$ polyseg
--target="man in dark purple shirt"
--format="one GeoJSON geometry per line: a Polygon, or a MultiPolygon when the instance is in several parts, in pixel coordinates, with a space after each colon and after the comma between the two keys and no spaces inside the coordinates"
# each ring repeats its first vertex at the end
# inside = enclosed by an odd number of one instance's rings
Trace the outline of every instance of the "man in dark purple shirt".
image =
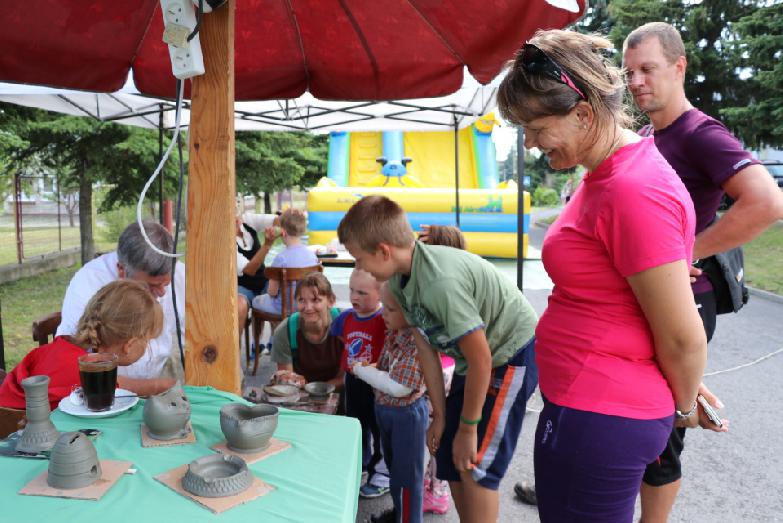
{"type": "MultiPolygon", "coordinates": [[[[683,43],[677,30],[665,23],[655,22],[639,27],[628,36],[624,44],[623,60],[627,73],[628,86],[638,107],[649,116],[656,145],[682,179],[693,201],[697,217],[694,259],[702,259],[739,246],[751,240],[777,220],[783,218],[783,195],[765,168],[749,154],[723,124],[694,108],[685,96],[684,81],[687,62],[683,43]],[[720,220],[714,218],[724,191],[736,202],[720,220]]],[[[666,522],[681,484],[681,467],[679,455],[683,447],[684,429],[674,429],[666,449],[657,462],[648,466],[641,489],[642,522],[666,522]]],[[[694,270],[692,275],[698,276],[693,284],[694,298],[705,326],[706,337],[710,339],[715,329],[716,301],[712,286],[705,276],[694,270]]],[[[701,426],[720,432],[728,430],[711,424],[699,405],[698,412],[701,426]]],[[[702,384],[699,391],[713,406],[722,407],[720,401],[702,384]]]]}

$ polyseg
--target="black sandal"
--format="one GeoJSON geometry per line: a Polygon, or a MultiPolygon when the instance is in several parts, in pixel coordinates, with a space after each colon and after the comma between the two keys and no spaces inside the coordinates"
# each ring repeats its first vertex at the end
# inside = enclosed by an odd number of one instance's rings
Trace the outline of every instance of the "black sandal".
{"type": "Polygon", "coordinates": [[[515,498],[522,502],[529,505],[537,505],[537,498],[534,486],[529,485],[527,482],[517,483],[514,486],[515,498]]]}

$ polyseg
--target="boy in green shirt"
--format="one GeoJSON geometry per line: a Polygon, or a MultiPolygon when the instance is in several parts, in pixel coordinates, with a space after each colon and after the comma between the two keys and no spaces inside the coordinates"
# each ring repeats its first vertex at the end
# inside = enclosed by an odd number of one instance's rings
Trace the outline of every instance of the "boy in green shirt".
{"type": "Polygon", "coordinates": [[[522,424],[527,400],[537,385],[538,378],[534,355],[534,332],[537,316],[520,291],[490,263],[468,252],[441,246],[431,246],[415,241],[408,219],[400,206],[384,196],[368,196],[353,205],[338,226],[338,238],[356,260],[356,266],[372,274],[379,281],[386,281],[414,330],[420,362],[433,407],[433,419],[427,434],[427,445],[437,460],[438,477],[448,480],[461,522],[497,521],[498,513],[497,488],[513,455],[522,424]],[[449,396],[445,398],[440,360],[435,351],[443,352],[456,359],[456,371],[449,396]]]}

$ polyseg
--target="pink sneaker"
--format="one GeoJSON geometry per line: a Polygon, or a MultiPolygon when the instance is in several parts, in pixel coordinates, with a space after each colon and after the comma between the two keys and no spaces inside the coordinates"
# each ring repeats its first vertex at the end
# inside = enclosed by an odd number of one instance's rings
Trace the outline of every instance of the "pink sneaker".
{"type": "Polygon", "coordinates": [[[447,493],[439,495],[429,489],[425,489],[423,496],[423,512],[443,515],[448,512],[449,504],[449,497],[447,493]]]}

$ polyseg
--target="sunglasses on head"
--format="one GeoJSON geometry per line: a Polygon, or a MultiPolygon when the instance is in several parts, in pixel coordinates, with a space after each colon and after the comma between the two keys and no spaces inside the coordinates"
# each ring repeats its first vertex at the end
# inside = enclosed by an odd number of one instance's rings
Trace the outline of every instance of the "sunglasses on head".
{"type": "Polygon", "coordinates": [[[526,43],[523,48],[522,57],[522,66],[526,73],[544,75],[552,79],[569,87],[580,96],[583,100],[588,100],[583,93],[575,84],[571,78],[558,64],[535,45],[530,43],[526,43]]]}

